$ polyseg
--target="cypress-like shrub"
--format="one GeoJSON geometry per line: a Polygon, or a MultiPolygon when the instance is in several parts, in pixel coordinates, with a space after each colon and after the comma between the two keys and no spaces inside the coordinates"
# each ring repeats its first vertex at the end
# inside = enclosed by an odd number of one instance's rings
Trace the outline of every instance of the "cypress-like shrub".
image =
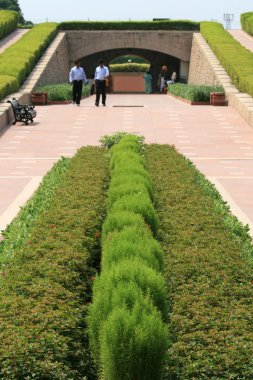
{"type": "Polygon", "coordinates": [[[153,238],[151,231],[157,232],[158,220],[156,216],[149,192],[152,190],[141,153],[142,146],[137,137],[131,136],[122,137],[120,142],[111,149],[111,161],[110,165],[112,179],[108,194],[108,199],[109,208],[107,217],[103,225],[102,240],[102,267],[101,274],[95,278],[93,290],[93,302],[89,309],[88,321],[90,341],[94,357],[101,370],[103,378],[113,380],[125,380],[136,379],[141,380],[160,379],[162,363],[164,359],[167,346],[167,333],[164,323],[167,318],[168,310],[165,282],[160,272],[163,268],[163,254],[158,243],[153,238]],[[139,182],[135,184],[133,178],[138,178],[139,182]]]}

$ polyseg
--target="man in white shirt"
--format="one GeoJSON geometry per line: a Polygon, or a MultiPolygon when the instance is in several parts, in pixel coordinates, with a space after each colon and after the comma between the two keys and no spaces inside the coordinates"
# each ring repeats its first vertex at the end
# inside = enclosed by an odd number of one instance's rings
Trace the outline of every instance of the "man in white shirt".
{"type": "Polygon", "coordinates": [[[70,82],[73,86],[73,104],[75,104],[80,107],[80,101],[82,93],[82,89],[83,85],[88,83],[84,70],[80,65],[80,60],[76,60],[78,61],[75,61],[75,65],[70,71],[69,76],[69,80],[70,82]]]}
{"type": "Polygon", "coordinates": [[[98,106],[99,106],[100,96],[101,93],[102,95],[102,103],[104,107],[106,104],[106,78],[110,77],[109,76],[109,71],[107,67],[104,64],[103,60],[100,60],[99,62],[99,66],[96,68],[94,77],[95,81],[96,91],[96,98],[95,105],[98,106]]]}

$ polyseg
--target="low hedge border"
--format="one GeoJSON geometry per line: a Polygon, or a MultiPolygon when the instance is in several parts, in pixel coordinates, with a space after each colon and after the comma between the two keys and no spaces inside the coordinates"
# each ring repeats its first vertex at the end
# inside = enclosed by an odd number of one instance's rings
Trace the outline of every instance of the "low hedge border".
{"type": "Polygon", "coordinates": [[[58,25],[61,30],[188,30],[199,30],[200,22],[196,22],[187,20],[167,20],[165,21],[77,21],[63,22],[58,25]]]}
{"type": "Polygon", "coordinates": [[[253,250],[247,227],[243,227],[230,213],[228,207],[215,189],[193,165],[172,147],[168,146],[151,145],[146,147],[145,154],[147,165],[152,181],[157,212],[161,223],[161,228],[158,233],[159,240],[166,255],[165,262],[167,279],[172,308],[168,324],[171,343],[165,368],[164,379],[250,379],[253,375],[252,359],[253,355],[253,335],[252,331],[253,313],[252,266],[253,250]]]}
{"type": "Polygon", "coordinates": [[[16,29],[19,20],[19,16],[17,12],[5,10],[0,10],[0,39],[4,38],[6,36],[16,29]]]}
{"type": "Polygon", "coordinates": [[[0,307],[1,320],[0,335],[1,342],[0,353],[0,378],[5,380],[28,379],[85,379],[83,378],[96,379],[97,375],[90,354],[85,319],[87,305],[90,301],[92,277],[100,262],[100,228],[105,215],[106,207],[105,198],[108,174],[108,159],[103,148],[87,147],[79,150],[76,156],[72,159],[64,176],[64,187],[58,188],[51,201],[51,208],[41,215],[34,228],[29,244],[26,245],[13,264],[7,267],[2,275],[0,307]]]}
{"type": "Polygon", "coordinates": [[[210,102],[210,93],[213,92],[224,92],[224,89],[220,86],[195,85],[191,85],[179,83],[175,83],[177,84],[170,84],[167,89],[167,92],[175,96],[177,96],[188,100],[194,102],[199,102],[201,101],[206,102],[210,102]]]}
{"type": "Polygon", "coordinates": [[[216,22],[201,22],[200,27],[201,33],[212,49],[230,77],[233,83],[240,91],[245,92],[252,96],[253,96],[253,52],[250,51],[243,46],[237,41],[224,29],[222,25],[216,22]]]}
{"type": "MultiPolygon", "coordinates": [[[[73,96],[72,92],[73,92],[72,86],[68,83],[62,83],[60,84],[46,85],[38,87],[34,90],[34,93],[47,93],[47,100],[52,101],[59,101],[72,100],[73,96]]],[[[82,92],[82,96],[89,96],[91,87],[90,85],[85,85],[87,86],[83,86],[82,92]]]]}
{"type": "Polygon", "coordinates": [[[18,215],[7,227],[1,234],[0,249],[0,271],[4,271],[5,264],[12,259],[22,251],[24,246],[29,240],[34,225],[41,214],[43,212],[49,209],[51,200],[58,186],[62,186],[62,178],[68,167],[70,160],[69,158],[61,158],[46,175],[36,192],[32,197],[20,211],[18,215]]]}
{"type": "Polygon", "coordinates": [[[149,70],[150,65],[145,63],[123,63],[121,64],[110,64],[110,72],[145,72],[149,70]]]}
{"type": "Polygon", "coordinates": [[[240,15],[240,18],[242,29],[246,32],[251,35],[253,35],[253,12],[248,12],[240,15]]]}
{"type": "Polygon", "coordinates": [[[103,225],[102,244],[102,267],[101,274],[95,278],[93,292],[93,301],[89,309],[88,321],[90,340],[94,357],[100,369],[103,378],[112,380],[145,379],[160,380],[162,364],[168,344],[167,339],[167,331],[164,323],[167,313],[167,304],[164,279],[161,273],[163,269],[163,254],[159,245],[152,235],[151,230],[156,231],[158,224],[149,193],[149,189],[144,186],[148,178],[141,153],[141,145],[137,136],[128,135],[123,137],[119,143],[111,148],[110,168],[112,180],[108,192],[108,215],[103,225]],[[133,184],[137,171],[140,179],[139,183],[133,184]],[[122,183],[112,183],[119,175],[122,183]]]}
{"type": "Polygon", "coordinates": [[[49,22],[36,25],[19,40],[14,44],[8,48],[1,54],[0,67],[0,99],[3,99],[7,95],[18,90],[20,86],[31,72],[34,67],[45,50],[56,35],[58,28],[58,24],[49,22]],[[17,58],[19,63],[17,66],[17,58]]]}

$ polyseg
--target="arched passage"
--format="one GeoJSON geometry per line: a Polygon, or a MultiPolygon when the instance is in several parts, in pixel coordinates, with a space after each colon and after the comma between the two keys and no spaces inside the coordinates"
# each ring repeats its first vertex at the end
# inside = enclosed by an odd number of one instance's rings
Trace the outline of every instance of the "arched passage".
{"type": "Polygon", "coordinates": [[[168,69],[169,75],[176,71],[179,76],[180,64],[180,60],[177,58],[167,54],[159,52],[146,49],[126,48],[122,48],[120,49],[114,49],[102,51],[87,56],[81,57],[82,65],[85,69],[88,78],[93,78],[95,68],[98,64],[99,59],[103,59],[106,65],[109,65],[110,62],[117,57],[125,55],[136,55],[145,58],[149,62],[152,67],[153,83],[153,88],[156,88],[158,77],[160,70],[163,65],[167,65],[168,69]]]}

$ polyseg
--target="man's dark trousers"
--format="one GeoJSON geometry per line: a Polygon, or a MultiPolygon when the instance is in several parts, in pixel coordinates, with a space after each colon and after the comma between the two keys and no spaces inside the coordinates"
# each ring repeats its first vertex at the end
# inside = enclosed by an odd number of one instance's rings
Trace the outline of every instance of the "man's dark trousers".
{"type": "Polygon", "coordinates": [[[98,106],[100,98],[100,94],[102,93],[102,104],[105,105],[106,99],[106,81],[104,80],[97,80],[95,81],[96,85],[96,103],[98,106]]]}
{"type": "Polygon", "coordinates": [[[80,104],[80,103],[82,92],[83,81],[81,80],[77,81],[79,80],[74,80],[73,83],[73,102],[77,103],[75,104],[80,104]]]}

